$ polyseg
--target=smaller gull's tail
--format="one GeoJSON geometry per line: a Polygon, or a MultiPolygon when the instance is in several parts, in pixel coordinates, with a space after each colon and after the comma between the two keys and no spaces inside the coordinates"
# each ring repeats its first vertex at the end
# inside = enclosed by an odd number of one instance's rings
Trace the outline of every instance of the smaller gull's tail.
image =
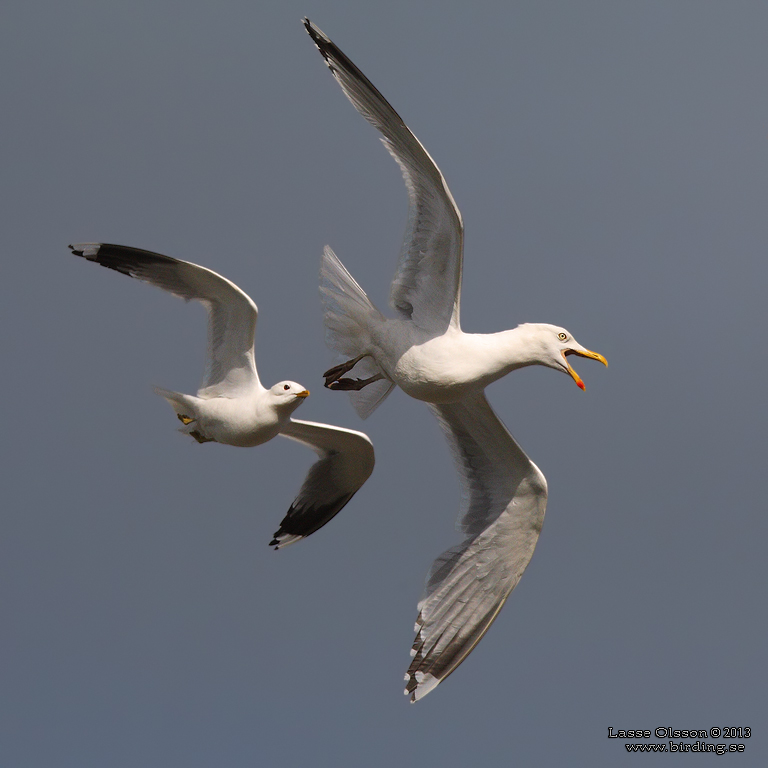
{"type": "Polygon", "coordinates": [[[168,390],[155,386],[154,392],[167,400],[184,426],[180,427],[178,431],[193,437],[199,442],[207,442],[200,434],[195,420],[197,411],[194,402],[196,398],[192,396],[168,390]]]}

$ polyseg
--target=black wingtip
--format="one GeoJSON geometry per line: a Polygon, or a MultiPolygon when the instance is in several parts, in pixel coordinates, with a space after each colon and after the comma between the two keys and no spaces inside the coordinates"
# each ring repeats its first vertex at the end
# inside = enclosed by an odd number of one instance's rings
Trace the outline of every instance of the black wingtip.
{"type": "Polygon", "coordinates": [[[68,247],[73,254],[92,261],[98,261],[99,253],[102,247],[103,243],[78,243],[68,245],[68,247]]]}
{"type": "Polygon", "coordinates": [[[306,17],[303,20],[306,31],[312,39],[318,49],[330,66],[328,51],[329,48],[335,47],[331,40],[312,22],[306,17]]]}
{"type": "Polygon", "coordinates": [[[281,530],[275,533],[273,539],[269,542],[269,546],[273,548],[276,551],[293,544],[306,537],[302,535],[297,535],[287,534],[287,532],[281,529],[281,530]],[[285,535],[286,538],[277,538],[285,535]]]}
{"type": "Polygon", "coordinates": [[[98,261],[99,253],[104,245],[104,243],[72,243],[66,247],[76,255],[74,256],[80,256],[91,261],[98,261]]]}

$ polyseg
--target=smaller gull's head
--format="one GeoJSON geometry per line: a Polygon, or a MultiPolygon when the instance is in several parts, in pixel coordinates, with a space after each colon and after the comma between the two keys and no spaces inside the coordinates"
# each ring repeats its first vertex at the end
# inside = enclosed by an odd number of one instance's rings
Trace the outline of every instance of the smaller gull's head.
{"type": "Polygon", "coordinates": [[[580,377],[567,361],[567,356],[574,355],[599,361],[607,366],[607,360],[603,355],[589,350],[580,345],[566,329],[548,324],[526,324],[526,329],[531,333],[531,338],[537,349],[539,363],[566,373],[572,377],[580,389],[584,390],[585,386],[580,377]]]}
{"type": "Polygon", "coordinates": [[[309,391],[301,385],[292,381],[281,381],[270,388],[269,393],[277,408],[289,408],[291,412],[302,403],[305,398],[309,396],[309,391]]]}

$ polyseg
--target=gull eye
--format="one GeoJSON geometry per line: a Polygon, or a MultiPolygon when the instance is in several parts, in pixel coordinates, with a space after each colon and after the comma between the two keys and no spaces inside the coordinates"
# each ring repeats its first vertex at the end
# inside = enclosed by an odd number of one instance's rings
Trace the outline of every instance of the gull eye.
{"type": "Polygon", "coordinates": [[[566,341],[568,337],[566,333],[562,332],[558,333],[558,339],[562,341],[566,341]]]}
{"type": "Polygon", "coordinates": [[[290,389],[290,385],[289,384],[285,384],[284,386],[284,390],[286,390],[286,391],[290,389]]]}

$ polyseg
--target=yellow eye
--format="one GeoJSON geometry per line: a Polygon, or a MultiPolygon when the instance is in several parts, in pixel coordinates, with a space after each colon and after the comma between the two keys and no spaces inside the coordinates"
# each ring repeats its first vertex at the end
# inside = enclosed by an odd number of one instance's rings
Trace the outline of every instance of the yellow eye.
{"type": "Polygon", "coordinates": [[[562,332],[561,332],[559,333],[558,334],[558,339],[562,341],[568,340],[567,339],[568,337],[566,333],[562,332]]]}

